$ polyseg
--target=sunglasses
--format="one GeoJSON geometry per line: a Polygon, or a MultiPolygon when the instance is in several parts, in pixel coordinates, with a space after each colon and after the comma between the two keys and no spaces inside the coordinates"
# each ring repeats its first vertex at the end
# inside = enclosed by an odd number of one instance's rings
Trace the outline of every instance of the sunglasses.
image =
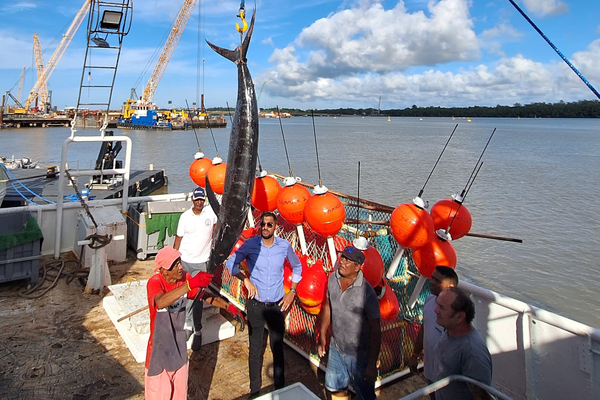
{"type": "Polygon", "coordinates": [[[270,228],[274,227],[275,224],[272,222],[262,222],[261,221],[260,226],[263,227],[268,226],[266,227],[270,228]]]}

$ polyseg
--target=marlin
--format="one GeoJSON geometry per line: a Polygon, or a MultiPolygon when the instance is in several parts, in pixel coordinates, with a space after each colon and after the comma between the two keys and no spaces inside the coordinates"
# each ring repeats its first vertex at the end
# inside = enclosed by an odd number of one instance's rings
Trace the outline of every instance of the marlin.
{"type": "Polygon", "coordinates": [[[229,256],[244,227],[250,206],[250,200],[255,178],[255,173],[257,162],[259,132],[258,113],[256,95],[253,82],[247,64],[247,52],[253,30],[255,16],[254,12],[246,35],[241,45],[234,50],[225,49],[214,45],[207,41],[208,45],[216,52],[236,64],[238,69],[238,89],[237,100],[230,138],[225,181],[223,194],[220,206],[207,176],[206,181],[207,194],[211,206],[219,217],[213,232],[211,253],[207,267],[207,271],[211,273],[229,256]]]}

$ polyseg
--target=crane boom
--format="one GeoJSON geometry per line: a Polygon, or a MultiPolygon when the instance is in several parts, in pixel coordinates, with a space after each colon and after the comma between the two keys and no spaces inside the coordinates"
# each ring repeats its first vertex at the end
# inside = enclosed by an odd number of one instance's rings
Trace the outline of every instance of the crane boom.
{"type": "MultiPolygon", "coordinates": [[[[33,35],[34,41],[34,50],[37,72],[38,81],[42,78],[43,74],[43,59],[41,47],[37,33],[33,35]]],[[[40,108],[44,109],[48,101],[48,96],[46,82],[40,84],[38,92],[39,92],[40,108]]]]}
{"type": "Polygon", "coordinates": [[[92,0],[84,0],[84,4],[80,9],[58,45],[44,69],[41,78],[38,78],[29,95],[24,105],[24,112],[26,112],[38,93],[40,87],[45,86],[48,79],[77,31],[88,11],[92,0]]]}
{"type": "Polygon", "coordinates": [[[157,87],[168,64],[194,8],[197,0],[185,0],[181,8],[160,56],[157,62],[150,78],[144,90],[140,100],[145,103],[151,103],[157,87]]]}
{"type": "Polygon", "coordinates": [[[22,90],[23,83],[25,74],[26,66],[24,66],[22,70],[22,73],[20,78],[18,90],[17,95],[17,99],[20,101],[22,90]]]}

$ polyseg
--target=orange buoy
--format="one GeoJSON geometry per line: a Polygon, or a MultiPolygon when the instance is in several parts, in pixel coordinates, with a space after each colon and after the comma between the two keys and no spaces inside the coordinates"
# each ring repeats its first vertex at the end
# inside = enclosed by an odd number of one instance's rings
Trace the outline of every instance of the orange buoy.
{"type": "Polygon", "coordinates": [[[397,318],[399,314],[399,305],[397,297],[393,291],[385,281],[383,297],[379,300],[379,305],[380,309],[381,319],[386,320],[393,320],[397,318]]]}
{"type": "Polygon", "coordinates": [[[441,239],[436,235],[434,235],[433,239],[428,243],[423,246],[413,250],[412,255],[413,260],[421,275],[430,278],[436,266],[447,266],[451,268],[455,268],[457,263],[457,256],[452,244],[448,241],[441,239]]]}
{"type": "Polygon", "coordinates": [[[272,176],[266,175],[267,176],[255,178],[255,181],[252,193],[251,200],[252,205],[261,212],[268,211],[274,211],[277,207],[277,196],[282,187],[278,180],[272,176]]]}
{"type": "Polygon", "coordinates": [[[298,283],[297,290],[297,295],[302,304],[308,307],[314,307],[321,304],[325,298],[327,291],[327,283],[328,279],[323,269],[323,261],[319,259],[310,267],[303,269],[302,274],[302,280],[298,283]]]}
{"type": "Polygon", "coordinates": [[[203,157],[195,160],[190,166],[189,171],[189,175],[192,180],[195,184],[204,188],[205,186],[205,178],[208,171],[213,165],[211,160],[207,158],[203,157]]]}
{"type": "Polygon", "coordinates": [[[470,230],[472,225],[472,218],[470,213],[466,207],[454,199],[443,199],[434,204],[431,210],[431,216],[433,220],[435,230],[442,229],[447,230],[451,223],[450,230],[449,231],[453,241],[454,240],[464,237],[470,230]]]}
{"type": "Polygon", "coordinates": [[[395,239],[403,248],[417,248],[426,244],[434,237],[434,224],[430,214],[425,210],[411,203],[407,203],[399,205],[393,212],[390,219],[390,228],[395,239]]]}
{"type": "Polygon", "coordinates": [[[297,225],[304,223],[304,208],[311,195],[307,188],[298,184],[293,185],[284,187],[278,192],[276,200],[278,210],[280,215],[287,221],[292,224],[297,225]]]}
{"type": "Polygon", "coordinates": [[[345,210],[344,206],[338,197],[328,192],[321,194],[315,194],[309,198],[304,208],[304,219],[314,231],[324,237],[331,237],[337,234],[343,225],[345,218],[345,210]]]}
{"type": "Polygon", "coordinates": [[[219,163],[214,165],[207,171],[207,176],[210,182],[211,187],[215,193],[219,194],[223,194],[226,172],[226,163],[219,163]]]}
{"type": "Polygon", "coordinates": [[[369,246],[364,252],[365,258],[362,268],[363,276],[369,283],[372,287],[376,287],[382,280],[384,273],[384,266],[383,261],[379,253],[373,246],[369,246]]]}
{"type": "Polygon", "coordinates": [[[322,303],[319,304],[315,306],[308,306],[303,303],[301,303],[301,307],[309,314],[314,315],[318,315],[320,312],[322,305],[322,303]]]}

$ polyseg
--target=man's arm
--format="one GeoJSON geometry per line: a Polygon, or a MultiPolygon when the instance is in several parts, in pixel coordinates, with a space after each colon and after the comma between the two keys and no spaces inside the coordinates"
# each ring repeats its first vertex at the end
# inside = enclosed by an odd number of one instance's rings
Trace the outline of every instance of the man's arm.
{"type": "Polygon", "coordinates": [[[423,349],[424,325],[425,321],[422,322],[424,323],[420,325],[418,333],[414,345],[413,355],[409,358],[408,363],[409,368],[412,373],[417,373],[418,362],[418,358],[421,353],[423,349]]]}
{"type": "Polygon", "coordinates": [[[321,358],[326,354],[327,336],[327,332],[331,323],[331,311],[330,306],[329,299],[328,297],[324,300],[318,320],[320,320],[319,338],[318,349],[318,353],[321,358]]]}
{"type": "Polygon", "coordinates": [[[179,250],[182,238],[182,236],[178,236],[176,235],[173,246],[174,249],[179,250]]]}
{"type": "Polygon", "coordinates": [[[246,259],[247,254],[247,250],[249,247],[248,240],[243,243],[235,253],[227,260],[225,265],[232,275],[236,277],[243,282],[244,287],[247,289],[248,294],[248,298],[259,298],[258,291],[256,287],[247,276],[243,273],[239,267],[239,264],[246,259]]]}
{"type": "Polygon", "coordinates": [[[187,283],[186,283],[170,291],[156,294],[154,298],[154,302],[157,308],[160,309],[166,308],[188,292],[189,288],[187,283]]]}
{"type": "Polygon", "coordinates": [[[377,378],[377,362],[380,350],[381,342],[381,326],[380,319],[369,319],[370,330],[369,343],[370,349],[368,361],[367,368],[365,372],[365,379],[371,382],[375,382],[377,378]]]}

